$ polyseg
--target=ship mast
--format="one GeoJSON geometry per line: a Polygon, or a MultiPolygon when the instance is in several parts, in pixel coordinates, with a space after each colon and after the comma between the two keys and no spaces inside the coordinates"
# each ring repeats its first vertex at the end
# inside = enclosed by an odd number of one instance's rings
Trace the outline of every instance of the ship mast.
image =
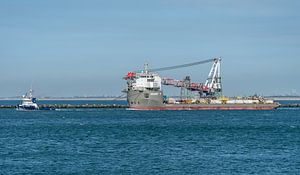
{"type": "Polygon", "coordinates": [[[144,69],[143,73],[144,73],[148,74],[149,72],[149,64],[146,62],[144,65],[144,69]]]}

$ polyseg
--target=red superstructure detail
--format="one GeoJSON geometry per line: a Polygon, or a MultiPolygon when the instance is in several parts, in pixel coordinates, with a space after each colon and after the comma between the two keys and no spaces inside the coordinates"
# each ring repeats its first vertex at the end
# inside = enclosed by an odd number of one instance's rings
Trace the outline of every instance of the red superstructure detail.
{"type": "Polygon", "coordinates": [[[125,80],[130,79],[131,79],[135,77],[137,75],[133,72],[128,72],[124,79],[127,79],[125,80]]]}

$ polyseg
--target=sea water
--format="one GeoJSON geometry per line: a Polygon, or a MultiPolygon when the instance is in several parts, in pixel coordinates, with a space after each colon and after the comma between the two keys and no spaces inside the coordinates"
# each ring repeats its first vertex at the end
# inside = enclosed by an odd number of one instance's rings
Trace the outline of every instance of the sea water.
{"type": "Polygon", "coordinates": [[[131,111],[123,109],[70,109],[54,111],[17,111],[13,109],[0,109],[0,174],[6,175],[13,174],[173,174],[300,174],[300,108],[287,108],[269,111],[131,111]]]}

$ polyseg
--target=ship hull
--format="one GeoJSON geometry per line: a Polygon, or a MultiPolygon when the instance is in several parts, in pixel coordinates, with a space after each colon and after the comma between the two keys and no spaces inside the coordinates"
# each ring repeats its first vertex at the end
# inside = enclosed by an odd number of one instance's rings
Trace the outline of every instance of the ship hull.
{"type": "Polygon", "coordinates": [[[34,110],[38,110],[39,108],[35,106],[29,106],[19,105],[15,108],[18,110],[30,110],[28,111],[34,110]]]}
{"type": "Polygon", "coordinates": [[[131,106],[127,109],[132,110],[272,110],[277,108],[280,106],[277,104],[202,104],[186,105],[176,104],[172,105],[168,104],[167,105],[159,106],[131,106]]]}
{"type": "Polygon", "coordinates": [[[127,98],[129,106],[128,110],[271,110],[275,109],[279,107],[279,104],[275,103],[242,103],[220,104],[211,104],[213,103],[207,104],[167,104],[163,103],[163,93],[160,91],[141,91],[131,90],[127,92],[128,94],[127,98]]]}
{"type": "Polygon", "coordinates": [[[147,106],[151,106],[160,107],[164,105],[163,102],[163,95],[161,91],[148,91],[146,90],[141,92],[139,91],[131,90],[127,92],[127,100],[129,105],[132,106],[142,106],[140,107],[147,106]]]}

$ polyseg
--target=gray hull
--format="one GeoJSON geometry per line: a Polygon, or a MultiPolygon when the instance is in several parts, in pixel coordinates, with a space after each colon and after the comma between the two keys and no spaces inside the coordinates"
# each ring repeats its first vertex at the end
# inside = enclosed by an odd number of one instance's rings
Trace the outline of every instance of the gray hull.
{"type": "Polygon", "coordinates": [[[147,90],[143,91],[134,90],[130,90],[126,93],[128,94],[127,98],[130,109],[135,110],[270,110],[275,109],[280,105],[276,103],[270,104],[164,104],[163,93],[160,91],[151,91],[147,90]]]}
{"type": "Polygon", "coordinates": [[[148,106],[163,106],[163,93],[160,91],[153,91],[147,90],[143,91],[133,90],[129,90],[127,93],[127,97],[128,103],[130,107],[148,106]]]}

